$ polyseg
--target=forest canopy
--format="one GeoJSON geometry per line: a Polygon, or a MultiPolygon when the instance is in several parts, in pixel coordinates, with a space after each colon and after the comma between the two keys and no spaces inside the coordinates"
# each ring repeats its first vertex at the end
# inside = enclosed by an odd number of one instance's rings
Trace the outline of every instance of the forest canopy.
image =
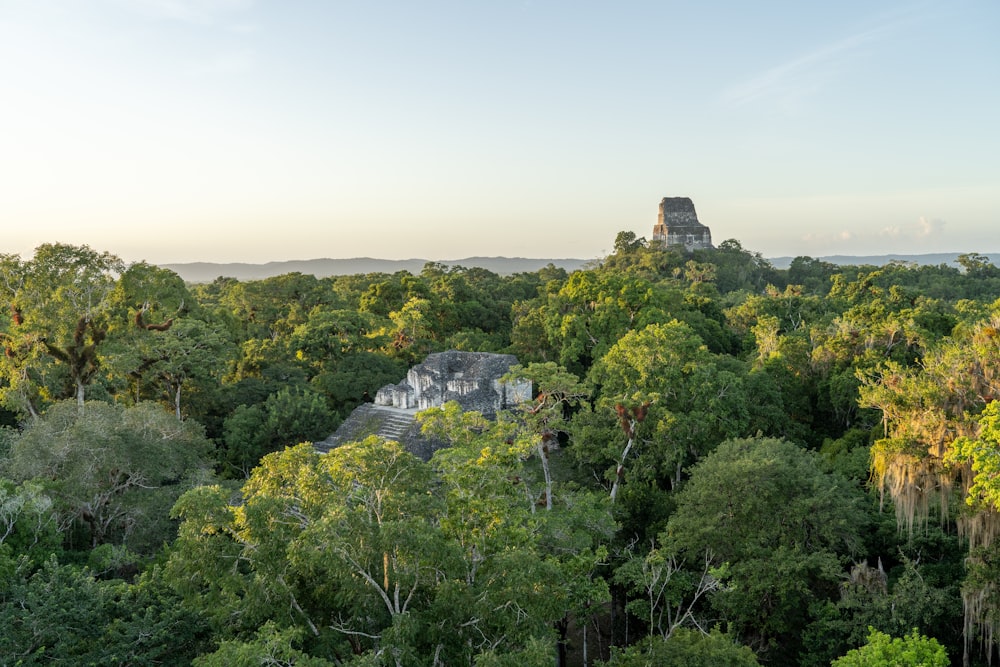
{"type": "Polygon", "coordinates": [[[429,262],[421,271],[319,278],[297,272],[263,280],[187,284],[171,271],[80,246],[46,243],[30,259],[0,255],[0,344],[0,664],[286,665],[732,665],[988,664],[1000,651],[1000,270],[973,252],[951,265],[839,266],[802,256],[781,270],[734,240],[691,252],[657,247],[623,231],[604,260],[571,273],[553,266],[514,275],[429,262]],[[439,447],[423,458],[390,438],[371,436],[322,452],[312,444],[327,437],[359,406],[434,351],[508,352],[518,358],[511,377],[532,382],[531,399],[487,416],[445,403],[415,416],[439,447]]]}

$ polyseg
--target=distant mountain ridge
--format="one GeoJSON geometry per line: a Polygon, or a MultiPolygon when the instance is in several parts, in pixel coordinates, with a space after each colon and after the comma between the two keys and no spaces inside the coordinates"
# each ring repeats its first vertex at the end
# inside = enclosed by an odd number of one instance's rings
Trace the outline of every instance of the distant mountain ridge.
{"type": "Polygon", "coordinates": [[[431,261],[450,267],[483,268],[502,275],[536,271],[550,264],[572,272],[595,260],[564,258],[559,259],[541,258],[474,257],[451,260],[431,260],[415,258],[402,260],[392,260],[363,257],[360,258],[296,260],[269,262],[264,264],[242,263],[216,263],[204,262],[163,264],[159,265],[175,272],[187,282],[196,283],[210,282],[221,276],[235,278],[239,280],[256,280],[296,272],[321,277],[375,273],[393,273],[404,270],[417,274],[431,261]]]}
{"type": "MultiPolygon", "coordinates": [[[[894,262],[903,262],[934,266],[942,264],[956,264],[956,259],[961,255],[970,253],[951,252],[947,253],[913,254],[892,254],[861,256],[832,255],[813,258],[834,264],[846,266],[872,265],[881,266],[894,262]]],[[[794,257],[776,257],[768,259],[775,268],[784,269],[788,268],[794,257]]],[[[1000,257],[1000,253],[976,253],[988,258],[994,265],[1000,257]]]]}
{"type": "MultiPolygon", "coordinates": [[[[393,273],[405,270],[417,275],[430,260],[416,258],[401,260],[362,258],[295,260],[270,262],[262,264],[244,263],[219,263],[203,262],[162,264],[161,266],[175,272],[187,282],[196,283],[210,282],[219,277],[229,277],[241,280],[256,280],[296,272],[322,277],[374,273],[393,273]]],[[[536,271],[550,264],[571,272],[598,261],[594,259],[495,257],[470,257],[456,260],[437,260],[441,265],[486,269],[501,275],[536,271]]],[[[926,254],[892,254],[865,256],[832,255],[814,258],[839,265],[884,265],[894,261],[909,262],[923,265],[954,264],[960,252],[926,254]]],[[[794,258],[790,257],[767,258],[776,268],[786,269],[794,258]]],[[[1000,252],[984,255],[994,263],[1000,258],[1000,252]]]]}

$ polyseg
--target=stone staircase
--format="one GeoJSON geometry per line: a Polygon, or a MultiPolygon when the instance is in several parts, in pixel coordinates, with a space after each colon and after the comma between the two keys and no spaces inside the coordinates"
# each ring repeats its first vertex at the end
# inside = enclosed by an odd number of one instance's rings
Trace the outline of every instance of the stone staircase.
{"type": "MultiPolygon", "coordinates": [[[[375,435],[386,439],[398,441],[412,451],[422,447],[411,447],[412,441],[419,440],[419,429],[411,412],[366,403],[358,407],[340,426],[335,433],[323,440],[314,443],[315,448],[321,452],[326,452],[344,443],[361,441],[370,436],[375,435]]],[[[422,453],[414,452],[418,457],[422,453]]]]}
{"type": "MultiPolygon", "coordinates": [[[[409,430],[415,425],[415,421],[413,417],[408,415],[392,412],[385,415],[377,431],[377,435],[390,440],[402,441],[409,430]]],[[[379,412],[387,412],[383,410],[379,412]]]]}

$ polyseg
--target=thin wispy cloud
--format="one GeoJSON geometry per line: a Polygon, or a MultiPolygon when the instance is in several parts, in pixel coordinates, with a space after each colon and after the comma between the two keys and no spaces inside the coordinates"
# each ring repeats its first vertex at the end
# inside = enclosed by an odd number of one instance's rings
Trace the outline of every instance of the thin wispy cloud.
{"type": "Polygon", "coordinates": [[[215,24],[219,19],[250,8],[253,4],[253,0],[115,0],[117,4],[129,10],[157,19],[172,20],[195,24],[215,24]]]}
{"type": "Polygon", "coordinates": [[[897,18],[824,45],[752,76],[724,90],[721,95],[722,102],[729,106],[738,107],[762,101],[772,102],[785,107],[791,107],[804,98],[821,90],[826,82],[838,72],[842,65],[862,52],[864,48],[886,38],[903,19],[897,18]]]}

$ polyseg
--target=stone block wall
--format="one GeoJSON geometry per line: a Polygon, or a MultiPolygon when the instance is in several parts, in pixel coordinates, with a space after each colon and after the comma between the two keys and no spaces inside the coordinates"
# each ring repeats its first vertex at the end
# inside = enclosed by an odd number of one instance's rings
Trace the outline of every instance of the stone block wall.
{"type": "Polygon", "coordinates": [[[430,354],[424,361],[409,370],[405,381],[379,389],[375,398],[375,404],[403,409],[422,410],[442,405],[449,401],[456,401],[466,410],[476,410],[488,416],[495,415],[497,411],[510,407],[531,397],[531,383],[524,382],[511,386],[499,381],[518,361],[513,355],[453,351],[430,354]]]}
{"type": "Polygon", "coordinates": [[[698,249],[712,248],[711,233],[709,228],[701,223],[698,219],[692,200],[687,197],[665,197],[660,202],[657,222],[653,229],[652,243],[658,244],[668,247],[682,247],[689,250],[698,249]]]}

